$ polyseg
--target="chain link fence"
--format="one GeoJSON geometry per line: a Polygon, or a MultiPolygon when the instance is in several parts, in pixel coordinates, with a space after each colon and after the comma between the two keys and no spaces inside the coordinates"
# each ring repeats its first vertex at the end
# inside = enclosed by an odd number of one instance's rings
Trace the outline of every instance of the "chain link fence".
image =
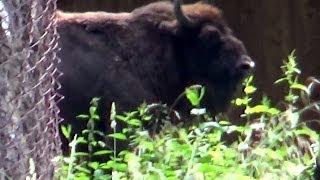
{"type": "Polygon", "coordinates": [[[56,0],[1,0],[0,3],[0,110],[0,179],[53,179],[55,165],[52,160],[56,156],[60,154],[60,143],[58,129],[58,121],[60,121],[56,104],[61,98],[55,91],[59,86],[57,80],[61,73],[57,70],[55,65],[60,60],[55,56],[58,50],[56,25],[54,18],[54,12],[56,9],[56,0]]]}

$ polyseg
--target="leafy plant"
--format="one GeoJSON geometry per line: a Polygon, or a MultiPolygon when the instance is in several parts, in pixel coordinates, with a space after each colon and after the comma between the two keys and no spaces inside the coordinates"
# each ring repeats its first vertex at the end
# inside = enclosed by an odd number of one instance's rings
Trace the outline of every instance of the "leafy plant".
{"type": "MultiPolygon", "coordinates": [[[[110,115],[112,134],[108,134],[95,130],[95,122],[99,121],[99,117],[96,113],[97,105],[97,100],[92,101],[89,114],[78,116],[83,120],[88,120],[87,129],[77,138],[72,141],[71,156],[64,158],[66,175],[67,179],[273,179],[311,179],[314,168],[316,155],[319,150],[319,135],[307,127],[301,118],[301,108],[305,110],[306,106],[300,108],[297,103],[303,95],[310,95],[309,88],[298,81],[300,71],[297,67],[296,59],[293,52],[284,63],[282,67],[283,75],[276,83],[288,86],[288,93],[284,98],[285,108],[273,106],[271,101],[265,95],[259,104],[253,104],[252,96],[258,89],[253,85],[254,80],[253,76],[249,76],[244,82],[244,97],[237,98],[233,101],[236,106],[244,107],[244,111],[241,117],[245,119],[247,123],[243,125],[234,125],[221,116],[211,117],[201,105],[205,92],[204,86],[196,85],[186,89],[184,93],[193,108],[190,112],[191,116],[186,119],[182,116],[179,122],[198,121],[188,126],[184,126],[184,123],[175,123],[177,112],[163,104],[142,104],[137,110],[117,115],[114,103],[112,106],[110,115]],[[105,143],[100,141],[106,138],[113,138],[112,149],[100,150],[97,146],[106,148],[105,143]],[[238,133],[238,138],[233,142],[227,144],[223,138],[231,133],[238,133]],[[88,152],[75,152],[75,146],[83,143],[87,144],[88,152]],[[117,152],[117,147],[124,142],[129,143],[128,149],[117,152]],[[105,162],[94,161],[95,156],[106,156],[110,158],[105,162]],[[116,129],[120,124],[124,124],[120,131],[116,129]]],[[[71,128],[67,127],[63,130],[68,135],[71,128]]],[[[70,135],[66,138],[70,139],[70,135]]]]}

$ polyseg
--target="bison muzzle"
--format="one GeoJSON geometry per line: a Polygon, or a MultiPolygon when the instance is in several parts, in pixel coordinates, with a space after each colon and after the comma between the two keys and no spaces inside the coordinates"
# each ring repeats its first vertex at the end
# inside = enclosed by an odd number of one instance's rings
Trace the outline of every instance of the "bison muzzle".
{"type": "MultiPolygon", "coordinates": [[[[82,121],[74,120],[77,115],[87,112],[90,100],[94,97],[101,97],[101,106],[102,118],[106,119],[112,102],[116,102],[117,112],[129,111],[144,102],[150,103],[157,102],[173,103],[186,87],[193,84],[200,84],[206,87],[206,92],[203,103],[212,115],[226,110],[237,87],[248,72],[254,67],[254,62],[250,59],[242,42],[236,38],[221,16],[220,10],[207,4],[199,3],[187,5],[181,5],[179,0],[172,2],[156,2],[136,9],[130,13],[111,13],[101,12],[71,13],[57,12],[58,30],[60,37],[59,43],[61,48],[59,55],[62,61],[58,65],[58,69],[63,72],[63,76],[59,79],[62,87],[59,91],[65,98],[58,104],[61,111],[60,115],[65,119],[65,123],[73,124],[73,130],[77,133],[86,126],[82,121]]],[[[106,130],[110,120],[106,120],[100,125],[102,130],[106,130]]]]}

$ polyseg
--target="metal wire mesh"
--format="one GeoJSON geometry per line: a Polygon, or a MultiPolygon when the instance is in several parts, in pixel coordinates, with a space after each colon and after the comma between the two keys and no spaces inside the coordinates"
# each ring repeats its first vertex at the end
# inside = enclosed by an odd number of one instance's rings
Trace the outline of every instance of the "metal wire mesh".
{"type": "Polygon", "coordinates": [[[60,75],[55,66],[59,59],[55,56],[58,49],[57,41],[58,35],[55,27],[54,12],[56,9],[56,0],[1,0],[0,3],[0,110],[0,179],[26,179],[26,177],[40,179],[52,179],[54,172],[54,164],[52,160],[56,155],[60,154],[60,144],[58,130],[58,109],[56,105],[56,101],[62,98],[55,92],[59,85],[57,79],[60,75]]]}

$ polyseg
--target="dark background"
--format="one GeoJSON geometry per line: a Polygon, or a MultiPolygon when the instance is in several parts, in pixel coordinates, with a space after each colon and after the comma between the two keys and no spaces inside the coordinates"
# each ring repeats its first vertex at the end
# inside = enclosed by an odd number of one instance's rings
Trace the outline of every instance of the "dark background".
{"type": "MultiPolygon", "coordinates": [[[[275,102],[283,97],[285,91],[285,87],[280,85],[274,86],[273,82],[280,77],[281,71],[280,67],[285,59],[293,49],[296,49],[299,65],[302,70],[301,82],[305,81],[306,77],[311,76],[320,77],[320,0],[225,0],[215,0],[216,5],[222,9],[227,21],[236,34],[245,44],[251,56],[256,62],[256,66],[255,75],[256,79],[255,83],[260,90],[259,92],[264,92],[275,102]]],[[[58,5],[59,9],[67,11],[106,11],[113,12],[130,11],[137,7],[155,1],[153,0],[62,0],[58,0],[58,5]]],[[[184,0],[184,3],[197,2],[193,0],[184,0]]]]}

